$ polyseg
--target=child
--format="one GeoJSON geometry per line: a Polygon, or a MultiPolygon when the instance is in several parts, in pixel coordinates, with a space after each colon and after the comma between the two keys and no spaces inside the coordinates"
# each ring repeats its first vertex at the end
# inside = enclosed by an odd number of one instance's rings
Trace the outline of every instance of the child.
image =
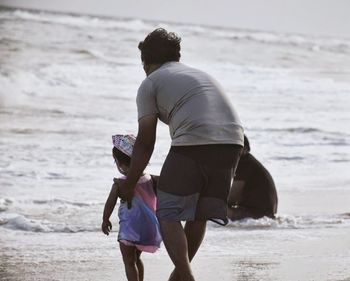
{"type": "MultiPolygon", "coordinates": [[[[139,281],[143,281],[143,264],[140,258],[142,251],[154,253],[159,247],[161,242],[159,226],[155,213],[156,205],[156,197],[155,192],[156,188],[157,177],[143,174],[139,180],[134,190],[134,196],[132,200],[132,206],[129,210],[126,202],[121,201],[118,213],[119,221],[119,230],[118,239],[128,281],[134,280],[139,281]]],[[[117,135],[112,136],[113,144],[113,156],[119,172],[125,176],[115,180],[105,205],[103,216],[102,230],[107,236],[113,227],[109,219],[117,202],[118,194],[118,181],[124,180],[129,170],[133,146],[136,138],[132,135],[117,135]]]]}

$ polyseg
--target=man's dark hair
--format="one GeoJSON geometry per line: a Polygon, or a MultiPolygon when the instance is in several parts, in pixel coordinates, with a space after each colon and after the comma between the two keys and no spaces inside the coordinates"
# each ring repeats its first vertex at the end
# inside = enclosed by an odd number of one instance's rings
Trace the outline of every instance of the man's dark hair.
{"type": "Polygon", "coordinates": [[[112,154],[113,154],[113,158],[121,164],[123,164],[127,166],[130,166],[131,158],[127,155],[119,150],[115,147],[113,147],[112,154]]]}
{"type": "Polygon", "coordinates": [[[141,52],[141,59],[144,64],[161,64],[172,61],[180,61],[180,46],[181,38],[172,32],[168,32],[162,28],[158,28],[146,36],[144,40],[139,43],[138,47],[141,52]]]}

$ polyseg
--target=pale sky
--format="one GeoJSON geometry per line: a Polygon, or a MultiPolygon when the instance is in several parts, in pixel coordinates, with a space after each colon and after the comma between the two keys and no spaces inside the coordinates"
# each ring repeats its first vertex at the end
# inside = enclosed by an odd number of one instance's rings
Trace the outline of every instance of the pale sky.
{"type": "Polygon", "coordinates": [[[289,32],[316,35],[345,37],[350,38],[350,0],[215,0],[131,0],[0,0],[0,5],[34,8],[59,11],[125,17],[186,23],[191,23],[269,31],[289,32]]]}

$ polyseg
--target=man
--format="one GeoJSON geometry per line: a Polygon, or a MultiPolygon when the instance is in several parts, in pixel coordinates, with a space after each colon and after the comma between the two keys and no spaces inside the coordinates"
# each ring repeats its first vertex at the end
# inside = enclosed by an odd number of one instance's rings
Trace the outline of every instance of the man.
{"type": "Polygon", "coordinates": [[[138,121],[139,125],[137,138],[135,143],[129,172],[125,182],[121,184],[120,189],[123,197],[130,204],[135,184],[149,161],[155,145],[157,118],[168,125],[172,141],[170,150],[162,169],[157,190],[157,216],[160,223],[163,240],[168,253],[174,264],[175,268],[169,280],[194,281],[190,263],[196,253],[204,237],[207,219],[225,225],[227,221],[227,199],[230,187],[232,170],[236,168],[243,145],[243,129],[236,113],[216,81],[206,73],[179,63],[181,39],[175,34],[160,28],[153,31],[139,45],[144,70],[147,76],[140,86],[137,95],[138,121]],[[186,221],[185,228],[182,227],[181,221],[186,221]]]}
{"type": "Polygon", "coordinates": [[[249,217],[256,219],[266,216],[272,218],[274,218],[277,211],[277,206],[278,200],[275,185],[272,177],[268,171],[250,152],[250,145],[247,137],[244,135],[244,149],[238,164],[234,181],[230,193],[228,201],[229,206],[228,213],[228,217],[232,220],[238,220],[249,217]]]}

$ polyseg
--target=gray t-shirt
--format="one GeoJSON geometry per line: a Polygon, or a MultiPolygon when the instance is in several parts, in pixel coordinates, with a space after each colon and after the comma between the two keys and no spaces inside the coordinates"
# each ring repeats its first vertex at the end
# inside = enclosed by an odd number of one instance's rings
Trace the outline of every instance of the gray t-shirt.
{"type": "Polygon", "coordinates": [[[244,142],[243,128],[236,112],[225,95],[219,84],[211,77],[207,74],[178,62],[168,62],[153,72],[143,81],[138,90],[137,98],[138,118],[140,119],[151,114],[157,114],[159,119],[169,126],[170,134],[172,141],[172,146],[205,145],[206,144],[238,144],[243,146],[244,142]]]}

